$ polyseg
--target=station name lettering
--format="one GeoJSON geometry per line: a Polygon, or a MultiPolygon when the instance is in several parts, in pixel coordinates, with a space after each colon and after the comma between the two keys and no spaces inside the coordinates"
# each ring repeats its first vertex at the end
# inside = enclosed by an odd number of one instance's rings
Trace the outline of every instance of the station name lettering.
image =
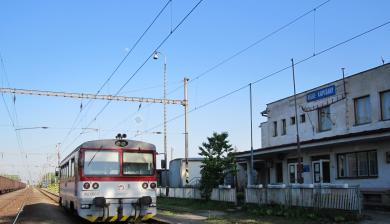
{"type": "Polygon", "coordinates": [[[307,101],[307,102],[314,101],[330,96],[335,95],[336,91],[335,85],[334,85],[321,89],[311,92],[306,95],[307,101]]]}

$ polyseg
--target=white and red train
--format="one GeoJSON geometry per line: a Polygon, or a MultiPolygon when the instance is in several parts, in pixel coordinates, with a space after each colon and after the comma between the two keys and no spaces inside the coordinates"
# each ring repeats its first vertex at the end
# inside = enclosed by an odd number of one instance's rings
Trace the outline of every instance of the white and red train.
{"type": "Polygon", "coordinates": [[[156,215],[156,189],[157,185],[156,166],[156,149],[154,145],[144,142],[120,139],[99,140],[89,141],[84,143],[78,147],[63,160],[60,165],[60,205],[74,211],[81,217],[92,222],[105,222],[139,220],[146,220],[151,218],[156,215]]]}

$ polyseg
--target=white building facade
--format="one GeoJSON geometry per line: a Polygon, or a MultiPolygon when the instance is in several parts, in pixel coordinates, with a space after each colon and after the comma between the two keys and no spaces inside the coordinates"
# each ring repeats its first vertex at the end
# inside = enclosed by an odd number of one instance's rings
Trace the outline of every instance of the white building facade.
{"type": "Polygon", "coordinates": [[[268,104],[262,115],[267,117],[267,121],[260,125],[261,131],[262,148],[254,150],[254,177],[252,182],[250,176],[250,151],[242,152],[236,155],[239,166],[239,182],[255,184],[291,184],[298,183],[298,170],[297,139],[296,124],[298,124],[302,152],[301,154],[303,183],[308,184],[340,184],[359,185],[365,197],[367,204],[390,204],[390,63],[335,81],[301,93],[297,94],[298,116],[295,116],[294,95],[268,104]]]}
{"type": "Polygon", "coordinates": [[[201,176],[201,167],[203,159],[201,158],[188,158],[188,184],[186,181],[187,177],[186,176],[186,170],[185,159],[183,158],[178,158],[170,161],[169,178],[169,186],[172,187],[176,187],[197,186],[199,183],[201,176]]]}

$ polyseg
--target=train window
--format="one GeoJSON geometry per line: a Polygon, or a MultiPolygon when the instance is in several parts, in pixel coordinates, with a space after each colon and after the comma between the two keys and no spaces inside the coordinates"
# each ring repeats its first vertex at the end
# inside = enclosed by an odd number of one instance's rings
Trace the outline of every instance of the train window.
{"type": "Polygon", "coordinates": [[[142,153],[124,152],[123,155],[123,174],[126,175],[153,175],[153,154],[149,153],[142,153]]]}
{"type": "Polygon", "coordinates": [[[69,160],[66,164],[66,176],[67,178],[71,175],[68,174],[70,174],[69,167],[69,160]]]}
{"type": "Polygon", "coordinates": [[[74,163],[75,165],[74,161],[74,157],[71,161],[70,166],[70,176],[73,177],[74,175],[74,163]]]}
{"type": "Polygon", "coordinates": [[[119,175],[120,169],[119,156],[119,152],[115,151],[90,150],[84,152],[84,175],[119,175]]]}

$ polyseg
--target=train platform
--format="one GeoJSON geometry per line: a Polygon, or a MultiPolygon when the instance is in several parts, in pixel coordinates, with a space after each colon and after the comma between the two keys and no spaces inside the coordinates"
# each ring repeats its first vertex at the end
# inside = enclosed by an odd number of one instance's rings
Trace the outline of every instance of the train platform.
{"type": "MultiPolygon", "coordinates": [[[[50,224],[65,224],[90,223],[58,206],[58,200],[55,195],[49,194],[37,188],[32,187],[1,195],[0,196],[0,224],[43,224],[41,223],[50,224]]],[[[173,223],[168,221],[151,220],[149,223],[173,223]]]]}
{"type": "Polygon", "coordinates": [[[23,202],[27,201],[28,197],[31,192],[32,188],[27,188],[23,189],[8,193],[0,195],[0,224],[11,223],[12,223],[14,219],[17,215],[19,211],[23,206],[23,202]]]}
{"type": "Polygon", "coordinates": [[[33,188],[25,205],[18,218],[15,223],[22,224],[30,224],[45,223],[49,224],[54,223],[58,224],[79,223],[85,223],[75,216],[70,214],[60,207],[58,205],[55,201],[45,195],[40,191],[36,188],[33,188]]]}
{"type": "Polygon", "coordinates": [[[77,217],[66,212],[64,209],[60,208],[56,202],[45,195],[36,188],[31,187],[20,190],[2,195],[0,197],[0,224],[10,223],[27,224],[32,224],[45,223],[49,224],[54,223],[64,224],[71,223],[85,223],[77,217]]]}

